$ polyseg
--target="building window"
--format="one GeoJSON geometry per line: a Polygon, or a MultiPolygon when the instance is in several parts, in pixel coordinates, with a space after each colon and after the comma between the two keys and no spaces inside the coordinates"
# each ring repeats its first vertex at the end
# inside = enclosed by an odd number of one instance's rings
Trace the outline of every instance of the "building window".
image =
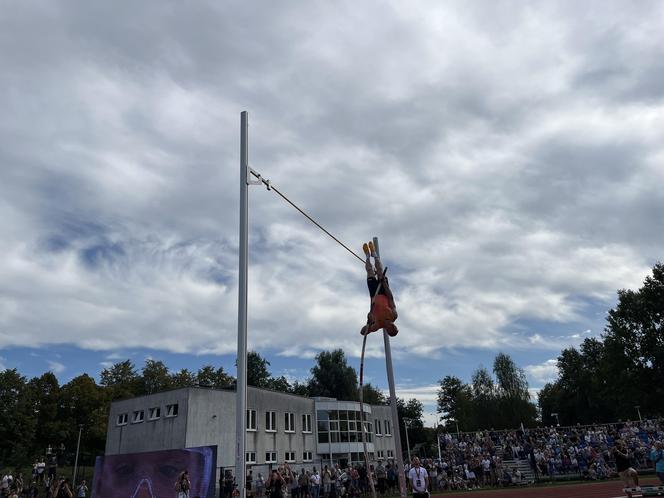
{"type": "Polygon", "coordinates": [[[276,432],[276,412],[272,411],[267,411],[266,413],[266,417],[265,430],[269,432],[276,432]]]}
{"type": "Polygon", "coordinates": [[[296,461],[295,452],[293,451],[286,451],[285,454],[285,462],[289,463],[293,463],[296,461]]]}
{"type": "Polygon", "coordinates": [[[375,421],[375,432],[376,436],[382,436],[381,421],[377,419],[375,421]]]}
{"type": "Polygon", "coordinates": [[[384,428],[385,430],[384,435],[386,436],[390,436],[392,435],[391,430],[391,423],[389,420],[385,420],[384,423],[384,428]]]}
{"type": "Polygon", "coordinates": [[[285,432],[295,432],[295,417],[294,413],[287,413],[289,412],[285,413],[284,422],[285,432]]]}
{"type": "Polygon", "coordinates": [[[117,424],[118,426],[127,425],[128,421],[128,414],[126,413],[121,413],[123,414],[119,414],[117,418],[117,424]]]}
{"type": "Polygon", "coordinates": [[[160,418],[161,412],[160,407],[154,407],[149,409],[149,413],[148,418],[150,420],[156,420],[160,418]]]}
{"type": "Polygon", "coordinates": [[[172,404],[166,405],[166,417],[174,417],[178,415],[178,404],[176,403],[177,404],[172,404]]]}
{"type": "Polygon", "coordinates": [[[387,457],[390,458],[394,458],[394,454],[393,450],[387,450],[387,457]]]}
{"type": "Polygon", "coordinates": [[[144,421],[144,412],[145,411],[142,410],[138,411],[134,411],[133,414],[132,423],[140,423],[144,421]]]}
{"type": "Polygon", "coordinates": [[[312,431],[311,419],[311,415],[309,414],[303,414],[302,417],[302,432],[307,433],[311,433],[312,431]]]}
{"type": "Polygon", "coordinates": [[[303,454],[303,462],[311,462],[313,461],[312,452],[310,451],[304,451],[303,454]]]}
{"type": "MultiPolygon", "coordinates": [[[[319,410],[317,413],[318,425],[318,443],[339,443],[358,442],[362,441],[362,419],[359,410],[319,410]]],[[[369,444],[373,442],[373,423],[369,422],[365,422],[366,432],[366,440],[369,444]]]]}
{"type": "Polygon", "coordinates": [[[246,452],[246,455],[245,462],[249,464],[255,464],[256,462],[256,453],[254,452],[246,452]]]}
{"type": "Polygon", "coordinates": [[[256,431],[257,427],[257,421],[256,410],[253,410],[249,409],[247,410],[246,411],[246,423],[247,431],[256,431]]]}
{"type": "Polygon", "coordinates": [[[265,463],[276,463],[277,461],[277,452],[273,451],[269,452],[266,452],[265,463]]]}

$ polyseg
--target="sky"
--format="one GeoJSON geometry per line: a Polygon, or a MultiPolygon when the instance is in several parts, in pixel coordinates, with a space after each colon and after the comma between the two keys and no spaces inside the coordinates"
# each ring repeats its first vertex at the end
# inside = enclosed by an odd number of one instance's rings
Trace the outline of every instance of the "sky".
{"type": "MultiPolygon", "coordinates": [[[[526,373],[533,393],[556,376],[555,360],[562,349],[600,335],[619,288],[637,288],[661,256],[664,238],[664,4],[656,1],[456,2],[244,2],[226,1],[10,2],[0,12],[0,225],[0,368],[16,368],[29,377],[51,369],[63,382],[83,372],[96,376],[112,363],[129,358],[140,368],[147,357],[164,361],[173,370],[213,364],[235,372],[239,219],[239,115],[248,110],[250,165],[359,254],[362,243],[377,235],[398,308],[400,333],[391,342],[398,395],[422,400],[431,423],[438,380],[450,374],[467,381],[478,366],[490,367],[497,352],[507,352],[526,373]]],[[[270,360],[272,374],[306,380],[317,352],[342,346],[352,366],[359,367],[360,333],[369,305],[363,265],[265,187],[251,186],[250,190],[249,347],[270,360]]],[[[384,390],[387,386],[381,336],[374,334],[368,340],[367,379],[384,390]]]]}

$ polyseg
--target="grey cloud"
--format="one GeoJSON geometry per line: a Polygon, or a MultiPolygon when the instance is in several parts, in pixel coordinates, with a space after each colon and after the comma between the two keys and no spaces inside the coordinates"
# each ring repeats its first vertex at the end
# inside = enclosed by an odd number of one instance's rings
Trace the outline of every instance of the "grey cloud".
{"type": "MultiPolygon", "coordinates": [[[[399,349],[425,356],[459,346],[491,348],[514,344],[510,324],[524,317],[567,324],[579,318],[581,299],[592,297],[610,303],[616,288],[637,285],[662,247],[661,210],[662,108],[660,98],[662,27],[659,3],[560,3],[534,7],[515,2],[418,5],[284,2],[260,6],[237,2],[171,2],[42,4],[17,3],[0,19],[0,57],[3,63],[0,127],[0,230],[8,256],[0,265],[0,344],[9,345],[69,342],[103,350],[138,345],[184,352],[234,351],[238,178],[238,112],[250,109],[251,164],[359,252],[362,241],[379,234],[400,307],[399,349]]],[[[362,266],[272,194],[256,187],[251,189],[251,327],[254,346],[298,356],[343,343],[356,355],[358,332],[368,307],[362,266]]],[[[369,355],[380,355],[380,348],[371,344],[369,355]]]]}

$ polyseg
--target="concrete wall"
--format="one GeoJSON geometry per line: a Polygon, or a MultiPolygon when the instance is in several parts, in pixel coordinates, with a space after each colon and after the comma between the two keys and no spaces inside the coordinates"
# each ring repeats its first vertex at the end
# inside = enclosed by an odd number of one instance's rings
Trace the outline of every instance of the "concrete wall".
{"type": "Polygon", "coordinates": [[[105,454],[119,454],[184,448],[186,439],[188,389],[182,389],[113,402],[110,409],[108,423],[105,454]],[[166,417],[166,406],[170,404],[178,404],[178,415],[174,417],[166,417]],[[161,411],[160,418],[156,420],[148,420],[149,408],[160,407],[161,411]],[[139,423],[132,423],[133,412],[138,410],[144,410],[144,421],[139,423]],[[129,419],[127,425],[117,426],[118,414],[127,413],[129,419]]]}
{"type": "MultiPolygon", "coordinates": [[[[119,454],[212,445],[217,445],[217,466],[223,468],[235,467],[235,392],[231,391],[201,388],[185,388],[176,390],[114,402],[111,406],[107,433],[106,454],[119,454]],[[166,405],[178,403],[178,416],[166,418],[166,405]],[[161,408],[160,419],[148,421],[149,409],[156,406],[161,408]],[[145,420],[140,423],[132,423],[133,412],[137,410],[145,410],[145,420]],[[128,413],[128,425],[117,426],[117,416],[121,413],[128,413]]],[[[331,400],[320,400],[249,387],[247,397],[247,409],[256,410],[257,426],[256,431],[248,431],[246,438],[246,451],[256,453],[256,464],[247,466],[254,469],[254,477],[260,472],[264,475],[270,464],[265,463],[266,451],[277,451],[277,464],[283,464],[286,451],[295,452],[295,461],[290,467],[310,469],[328,463],[330,446],[326,443],[318,444],[316,410],[359,410],[359,403],[331,400]],[[266,414],[269,410],[276,412],[276,432],[266,431],[266,414]],[[295,432],[285,432],[284,416],[286,412],[295,414],[295,432]],[[302,414],[311,415],[311,433],[303,433],[302,414]],[[304,451],[312,452],[312,462],[303,462],[304,451]]],[[[379,436],[373,435],[373,443],[368,444],[368,452],[382,451],[387,459],[387,449],[394,451],[394,436],[379,436]]],[[[384,432],[384,420],[391,418],[390,407],[365,405],[366,418],[373,423],[379,418],[384,432]]],[[[362,443],[334,443],[331,451],[335,454],[362,452],[362,443]]]]}
{"type": "Polygon", "coordinates": [[[392,455],[389,459],[392,459],[396,457],[395,448],[394,425],[391,421],[392,414],[390,406],[372,406],[372,419],[374,422],[374,433],[376,432],[376,420],[381,420],[381,430],[382,436],[374,434],[374,444],[376,461],[380,458],[378,452],[382,452],[383,460],[389,460],[387,451],[390,450],[392,455]],[[385,435],[385,422],[387,419],[391,422],[391,435],[385,435]]]}

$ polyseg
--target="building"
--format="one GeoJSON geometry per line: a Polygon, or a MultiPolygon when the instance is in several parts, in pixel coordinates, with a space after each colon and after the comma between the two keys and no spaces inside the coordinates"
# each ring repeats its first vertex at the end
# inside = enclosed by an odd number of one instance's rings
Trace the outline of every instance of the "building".
{"type": "MultiPolygon", "coordinates": [[[[360,420],[360,403],[351,401],[341,401],[331,398],[310,398],[274,391],[249,387],[247,395],[247,412],[246,463],[257,472],[266,471],[270,466],[286,462],[297,467],[309,469],[337,463],[341,465],[364,462],[360,420]]],[[[110,455],[217,445],[217,471],[235,467],[235,411],[236,395],[234,391],[203,388],[184,388],[113,402],[110,409],[105,454],[110,455]]],[[[367,448],[371,462],[394,459],[395,450],[390,407],[364,404],[367,433],[367,448]]]]}

